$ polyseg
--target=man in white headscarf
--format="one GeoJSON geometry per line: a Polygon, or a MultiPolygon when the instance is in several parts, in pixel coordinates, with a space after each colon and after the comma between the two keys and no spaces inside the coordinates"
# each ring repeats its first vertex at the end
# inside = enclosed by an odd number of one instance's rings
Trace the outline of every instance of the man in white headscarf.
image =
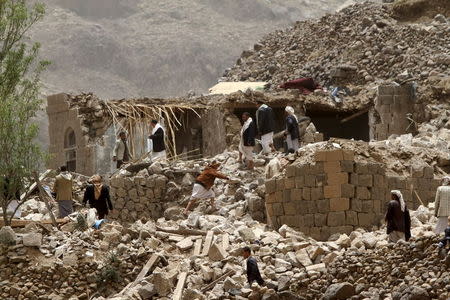
{"type": "Polygon", "coordinates": [[[273,138],[275,126],[274,115],[272,108],[267,105],[263,103],[256,112],[256,123],[258,131],[261,136],[261,144],[264,155],[275,151],[273,143],[273,138]]]}
{"type": "Polygon", "coordinates": [[[435,229],[435,233],[440,234],[446,229],[447,225],[447,220],[450,215],[450,187],[449,185],[450,181],[450,177],[447,176],[442,179],[442,185],[437,189],[435,199],[435,215],[438,219],[438,221],[435,229]]]}
{"type": "Polygon", "coordinates": [[[166,158],[165,133],[165,132],[163,128],[159,123],[157,120],[152,120],[150,126],[151,124],[152,133],[148,138],[152,145],[152,161],[163,160],[167,159],[166,158]]]}
{"type": "Polygon", "coordinates": [[[240,163],[244,159],[248,169],[254,169],[253,158],[253,149],[255,145],[256,127],[253,121],[248,112],[244,112],[242,116],[243,124],[241,131],[241,137],[239,147],[239,159],[240,163]]]}
{"type": "Polygon", "coordinates": [[[285,111],[287,115],[286,120],[286,129],[285,133],[288,151],[289,153],[294,152],[296,152],[299,148],[299,137],[298,120],[294,110],[291,106],[286,106],[285,111]]]}
{"type": "Polygon", "coordinates": [[[401,239],[408,241],[411,236],[411,221],[410,216],[401,192],[398,190],[391,190],[391,200],[388,204],[387,214],[386,212],[385,220],[387,224],[387,232],[389,241],[394,243],[401,239]]]}

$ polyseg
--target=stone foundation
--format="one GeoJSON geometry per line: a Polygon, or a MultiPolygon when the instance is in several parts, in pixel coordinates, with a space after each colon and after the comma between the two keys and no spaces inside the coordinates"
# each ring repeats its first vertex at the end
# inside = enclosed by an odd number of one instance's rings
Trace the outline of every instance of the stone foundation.
{"type": "Polygon", "coordinates": [[[367,229],[380,225],[385,213],[386,205],[390,199],[390,191],[395,188],[402,192],[407,205],[411,209],[417,208],[422,202],[426,205],[434,199],[436,189],[439,185],[439,180],[433,178],[433,168],[427,165],[421,166],[415,166],[409,177],[387,175],[385,165],[375,162],[355,162],[353,151],[337,149],[328,151],[319,151],[315,153],[315,164],[294,163],[287,167],[285,175],[266,181],[266,207],[269,221],[276,229],[284,224],[298,229],[316,239],[325,240],[334,233],[349,233],[359,227],[367,229]]]}

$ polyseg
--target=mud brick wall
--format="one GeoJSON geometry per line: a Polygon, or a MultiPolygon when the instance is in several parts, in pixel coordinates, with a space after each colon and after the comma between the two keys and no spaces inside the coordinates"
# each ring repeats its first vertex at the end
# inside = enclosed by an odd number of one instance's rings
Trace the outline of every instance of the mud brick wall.
{"type": "Polygon", "coordinates": [[[390,199],[390,191],[395,188],[402,191],[409,208],[417,208],[420,202],[413,192],[416,191],[425,205],[434,200],[434,193],[440,181],[433,179],[433,168],[429,166],[419,166],[412,170],[412,176],[408,177],[394,176],[386,176],[385,165],[375,162],[355,162],[353,151],[336,149],[328,151],[319,151],[315,153],[315,162],[311,164],[302,164],[294,163],[287,167],[285,175],[266,181],[266,209],[269,222],[276,228],[284,224],[298,229],[316,239],[325,240],[334,233],[349,233],[359,227],[370,229],[374,226],[379,226],[384,216],[387,203],[390,199]]]}
{"type": "Polygon", "coordinates": [[[111,197],[116,214],[111,217],[127,222],[133,222],[143,217],[156,219],[163,216],[164,209],[163,206],[167,183],[167,177],[160,175],[154,175],[147,177],[115,177],[110,179],[110,187],[111,197]]]}

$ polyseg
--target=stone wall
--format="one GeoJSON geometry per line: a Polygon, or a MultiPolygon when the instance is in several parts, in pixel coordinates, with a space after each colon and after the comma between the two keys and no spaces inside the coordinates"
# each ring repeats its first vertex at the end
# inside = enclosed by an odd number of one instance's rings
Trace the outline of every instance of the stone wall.
{"type": "Polygon", "coordinates": [[[439,184],[439,180],[433,178],[433,168],[427,165],[421,166],[415,166],[408,177],[386,175],[385,165],[375,162],[355,162],[353,151],[337,149],[328,151],[316,151],[314,164],[294,163],[287,167],[285,175],[266,181],[266,208],[269,222],[277,228],[284,224],[298,229],[316,239],[324,240],[334,233],[349,233],[359,227],[370,229],[374,226],[379,226],[384,216],[386,205],[390,198],[390,189],[400,189],[409,208],[417,208],[422,201],[425,205],[434,200],[434,193],[439,184]]]}
{"type": "Polygon", "coordinates": [[[148,177],[134,176],[136,177],[113,177],[110,181],[110,190],[115,212],[111,217],[127,222],[133,222],[143,217],[156,219],[162,217],[165,209],[164,205],[167,183],[168,179],[162,175],[152,175],[148,177]]]}

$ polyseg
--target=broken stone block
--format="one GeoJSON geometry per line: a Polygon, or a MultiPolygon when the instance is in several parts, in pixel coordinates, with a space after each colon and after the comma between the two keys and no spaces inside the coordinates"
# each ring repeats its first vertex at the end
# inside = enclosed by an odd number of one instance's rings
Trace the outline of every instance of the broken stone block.
{"type": "Polygon", "coordinates": [[[16,235],[12,228],[9,226],[5,226],[1,228],[0,229],[0,244],[8,245],[12,245],[16,243],[16,235]]]}
{"type": "Polygon", "coordinates": [[[253,241],[257,238],[256,237],[252,229],[248,228],[242,228],[240,229],[239,230],[239,234],[244,241],[253,241]]]}
{"type": "Polygon", "coordinates": [[[33,247],[40,247],[42,244],[42,234],[40,233],[28,233],[23,236],[23,242],[24,246],[33,247]]]}
{"type": "Polygon", "coordinates": [[[291,278],[290,276],[280,276],[278,279],[278,291],[281,291],[288,290],[290,286],[290,282],[291,278]]]}
{"type": "Polygon", "coordinates": [[[189,237],[182,240],[177,243],[176,244],[176,245],[180,250],[185,251],[193,247],[193,242],[191,238],[189,237]]]}
{"type": "Polygon", "coordinates": [[[143,299],[150,299],[154,296],[156,295],[156,291],[154,285],[150,283],[148,283],[141,286],[138,289],[138,293],[142,298],[143,299]]]}
{"type": "Polygon", "coordinates": [[[223,284],[223,288],[225,291],[229,291],[233,289],[239,289],[240,287],[238,283],[230,277],[227,277],[224,282],[223,284]]]}
{"type": "Polygon", "coordinates": [[[210,248],[208,254],[208,256],[211,260],[216,261],[220,261],[226,258],[227,257],[227,253],[226,252],[222,247],[215,243],[213,243],[210,248]]]}
{"type": "Polygon", "coordinates": [[[355,289],[353,285],[347,282],[343,282],[345,283],[338,283],[330,285],[327,289],[323,297],[324,300],[341,300],[348,299],[355,295],[355,289]]]}
{"type": "Polygon", "coordinates": [[[299,263],[304,266],[308,266],[312,265],[312,262],[308,254],[306,249],[305,248],[298,250],[296,253],[296,258],[299,263]]]}
{"type": "Polygon", "coordinates": [[[161,272],[154,272],[153,275],[153,284],[156,289],[158,295],[163,297],[168,295],[171,291],[173,287],[173,283],[169,280],[165,274],[161,272]]]}

